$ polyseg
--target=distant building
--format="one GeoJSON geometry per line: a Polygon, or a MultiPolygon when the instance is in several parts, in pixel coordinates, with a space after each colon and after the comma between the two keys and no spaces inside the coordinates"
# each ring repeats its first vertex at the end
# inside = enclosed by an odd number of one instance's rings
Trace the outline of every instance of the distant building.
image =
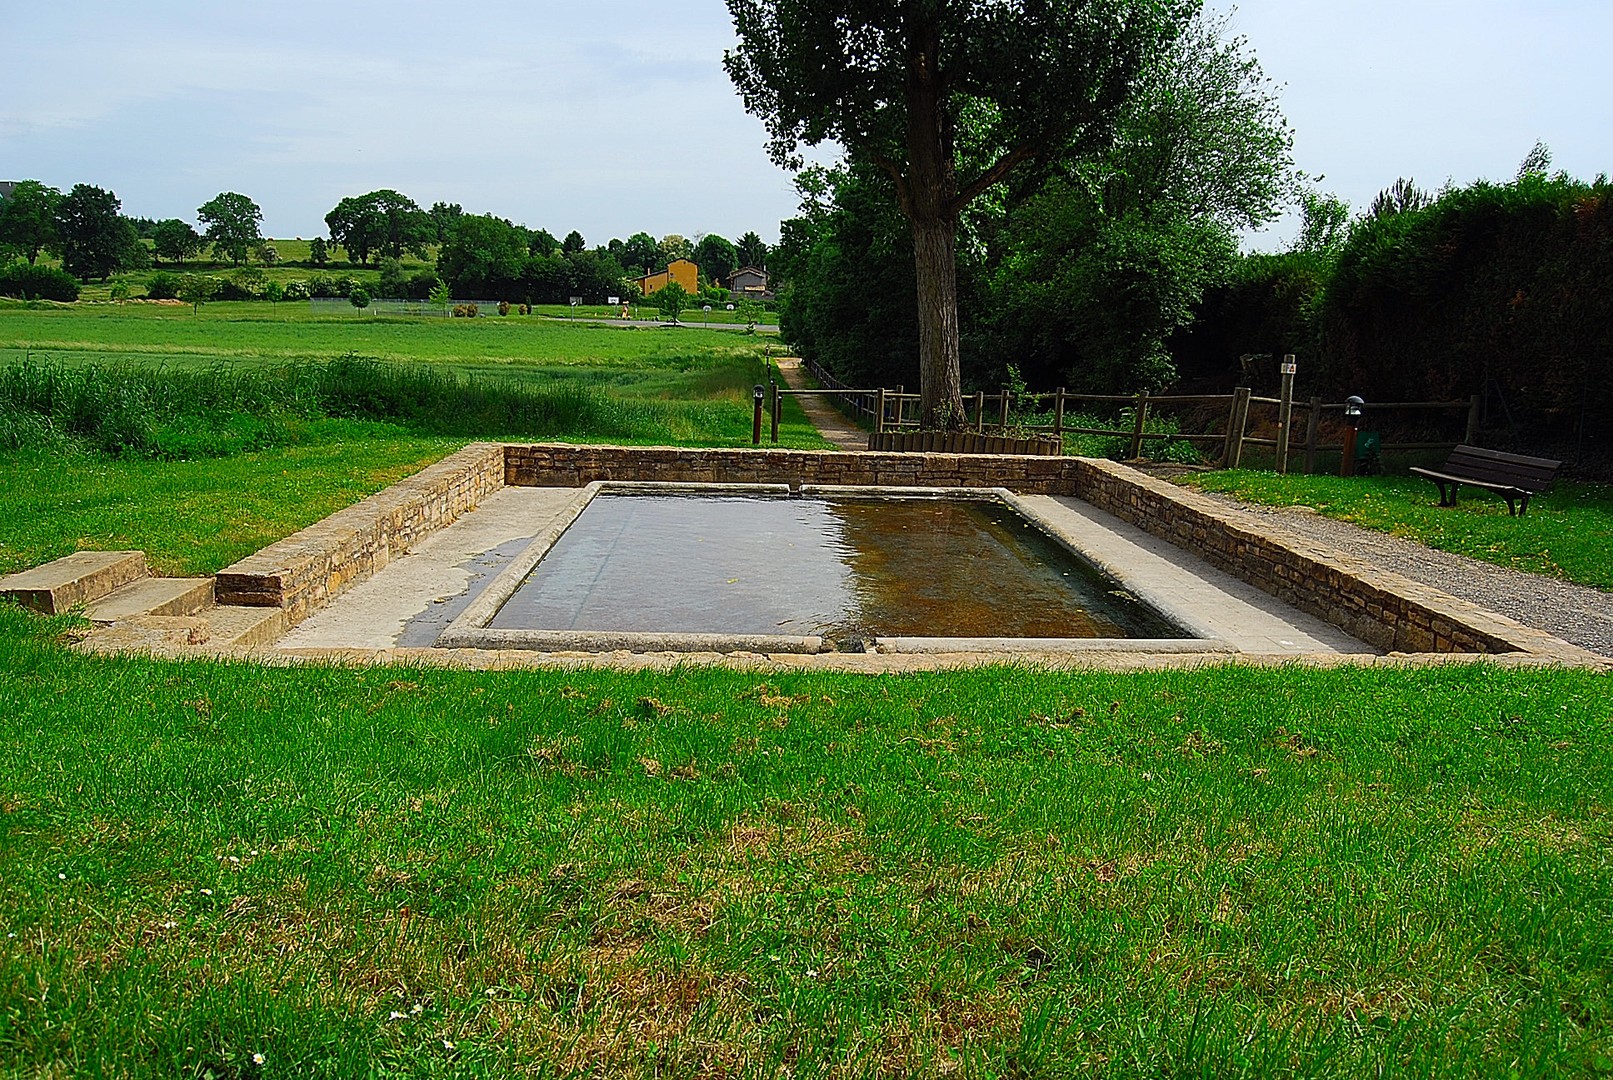
{"type": "Polygon", "coordinates": [[[669,264],[666,271],[648,275],[635,279],[641,294],[647,298],[676,281],[687,293],[694,295],[698,293],[698,266],[688,259],[678,259],[669,264]]]}
{"type": "Polygon", "coordinates": [[[18,182],[12,181],[0,181],[0,201],[4,201],[10,197],[15,189],[18,182]]]}
{"type": "Polygon", "coordinates": [[[774,294],[769,288],[769,275],[766,270],[750,266],[745,266],[736,271],[728,278],[728,288],[735,299],[752,299],[760,301],[770,301],[775,298],[774,294]]]}

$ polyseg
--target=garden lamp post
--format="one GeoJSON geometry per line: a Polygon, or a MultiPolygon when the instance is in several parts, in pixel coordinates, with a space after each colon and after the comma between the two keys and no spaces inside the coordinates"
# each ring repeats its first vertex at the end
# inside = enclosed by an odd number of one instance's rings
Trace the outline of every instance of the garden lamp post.
{"type": "Polygon", "coordinates": [[[753,420],[753,445],[760,445],[761,439],[762,423],[765,389],[761,384],[755,384],[753,392],[754,405],[753,420]]]}
{"type": "Polygon", "coordinates": [[[1345,434],[1340,471],[1340,477],[1350,477],[1355,475],[1357,441],[1362,420],[1364,401],[1361,397],[1352,395],[1346,399],[1344,407],[1344,416],[1349,427],[1345,434]]]}

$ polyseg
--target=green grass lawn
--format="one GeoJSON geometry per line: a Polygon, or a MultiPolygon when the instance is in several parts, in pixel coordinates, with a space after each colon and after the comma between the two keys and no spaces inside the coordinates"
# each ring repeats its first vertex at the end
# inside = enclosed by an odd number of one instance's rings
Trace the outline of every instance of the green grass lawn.
{"type": "Polygon", "coordinates": [[[1248,470],[1195,473],[1182,481],[1203,490],[1229,494],[1253,502],[1279,506],[1304,505],[1332,517],[1420,542],[1428,546],[1518,570],[1544,574],[1604,589],[1613,589],[1613,560],[1609,559],[1609,538],[1613,536],[1613,488],[1559,480],[1549,492],[1532,500],[1526,515],[1513,519],[1501,497],[1472,487],[1463,487],[1457,507],[1440,508],[1437,488],[1431,481],[1409,476],[1353,477],[1287,475],[1248,470]]]}
{"type": "Polygon", "coordinates": [[[1002,668],[900,677],[761,675],[692,669],[663,674],[296,668],[76,656],[49,640],[56,624],[0,608],[0,1071],[13,1076],[829,1076],[1583,1076],[1613,1069],[1612,683],[1588,673],[1466,669],[1333,671],[1221,669],[1122,675],[1002,668]]]}

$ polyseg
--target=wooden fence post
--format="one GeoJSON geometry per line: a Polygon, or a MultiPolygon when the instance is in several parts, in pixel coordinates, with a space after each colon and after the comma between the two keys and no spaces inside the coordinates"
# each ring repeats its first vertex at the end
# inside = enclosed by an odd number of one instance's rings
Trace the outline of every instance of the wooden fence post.
{"type": "Polygon", "coordinates": [[[1224,462],[1226,468],[1235,469],[1241,467],[1241,459],[1243,454],[1249,407],[1252,391],[1250,387],[1241,386],[1236,388],[1229,425],[1226,454],[1224,462]]]}
{"type": "Polygon", "coordinates": [[[1279,475],[1286,475],[1288,471],[1288,460],[1295,369],[1295,357],[1291,354],[1284,356],[1281,379],[1276,455],[1276,469],[1279,475]]]}
{"type": "Polygon", "coordinates": [[[1062,437],[1063,429],[1065,402],[1065,387],[1060,387],[1055,391],[1054,400],[1054,436],[1062,437]]]}
{"type": "Polygon", "coordinates": [[[779,433],[781,414],[781,406],[782,398],[776,381],[771,380],[770,424],[771,443],[777,444],[779,440],[779,433]]]}
{"type": "Polygon", "coordinates": [[[985,394],[982,389],[975,394],[976,408],[976,427],[977,433],[983,433],[984,429],[984,420],[985,394]]]}
{"type": "Polygon", "coordinates": [[[1313,396],[1310,401],[1310,414],[1307,425],[1304,465],[1304,471],[1308,476],[1315,473],[1319,433],[1319,422],[1322,410],[1322,399],[1318,396],[1313,396]]]}
{"type": "Polygon", "coordinates": [[[1470,406],[1463,444],[1471,445],[1476,442],[1481,416],[1482,400],[1480,395],[1475,394],[1470,397],[1470,406]]]}
{"type": "Polygon", "coordinates": [[[875,417],[875,433],[883,433],[886,411],[886,390],[882,387],[877,390],[875,417]]]}
{"type": "Polygon", "coordinates": [[[899,432],[902,427],[905,416],[905,384],[899,384],[896,391],[894,423],[895,427],[899,432]]]}
{"type": "Polygon", "coordinates": [[[1145,392],[1138,392],[1134,408],[1134,423],[1131,441],[1128,454],[1128,460],[1135,460],[1141,458],[1142,444],[1142,437],[1144,432],[1149,406],[1148,400],[1145,392]]]}

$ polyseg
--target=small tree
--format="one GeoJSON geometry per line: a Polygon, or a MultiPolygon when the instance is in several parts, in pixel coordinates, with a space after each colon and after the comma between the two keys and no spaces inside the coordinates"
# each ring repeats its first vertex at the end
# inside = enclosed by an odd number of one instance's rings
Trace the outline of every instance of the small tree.
{"type": "Polygon", "coordinates": [[[263,291],[264,298],[270,302],[273,309],[277,309],[278,302],[285,298],[285,289],[280,283],[272,280],[265,284],[263,291]]]}
{"type": "Polygon", "coordinates": [[[17,183],[10,196],[0,203],[0,248],[10,247],[20,253],[33,266],[41,250],[55,250],[58,240],[56,221],[57,208],[63,197],[60,191],[33,180],[24,180],[17,183]]]}
{"type": "Polygon", "coordinates": [[[755,299],[745,298],[739,301],[737,305],[737,314],[745,326],[745,334],[755,334],[762,310],[761,306],[755,299]]]}
{"type": "Polygon", "coordinates": [[[679,315],[687,305],[689,297],[687,292],[678,282],[672,282],[654,294],[658,310],[663,319],[677,324],[679,315]]]}
{"type": "Polygon", "coordinates": [[[356,308],[361,310],[367,308],[370,304],[371,298],[367,290],[361,287],[353,289],[349,295],[350,303],[356,308]]]}
{"type": "Polygon", "coordinates": [[[217,293],[218,283],[214,278],[201,275],[188,275],[182,281],[177,292],[178,298],[192,305],[194,314],[199,313],[200,306],[211,299],[217,293]]]}
{"type": "Polygon", "coordinates": [[[429,295],[429,302],[433,305],[446,310],[451,302],[451,291],[446,281],[440,281],[431,291],[429,295]]]}
{"type": "Polygon", "coordinates": [[[314,237],[310,243],[309,260],[317,267],[323,267],[327,265],[330,257],[327,242],[321,237],[314,237]]]}

